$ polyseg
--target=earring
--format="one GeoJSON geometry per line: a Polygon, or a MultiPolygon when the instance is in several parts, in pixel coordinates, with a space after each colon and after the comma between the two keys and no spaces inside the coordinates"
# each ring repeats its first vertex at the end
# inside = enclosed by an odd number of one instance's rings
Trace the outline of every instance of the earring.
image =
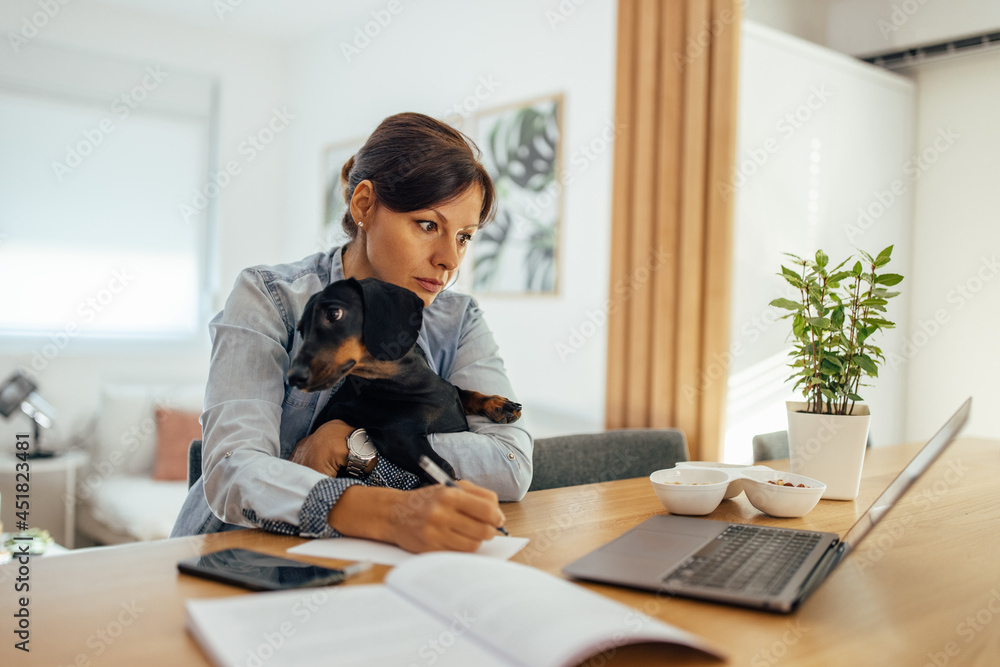
{"type": "Polygon", "coordinates": [[[362,227],[363,227],[364,224],[363,221],[359,221],[356,223],[359,228],[362,227]]]}

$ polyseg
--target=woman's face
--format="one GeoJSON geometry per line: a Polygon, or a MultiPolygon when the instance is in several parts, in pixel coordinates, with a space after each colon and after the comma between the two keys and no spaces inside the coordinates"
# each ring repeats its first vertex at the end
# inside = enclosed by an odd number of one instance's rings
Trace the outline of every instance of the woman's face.
{"type": "Polygon", "coordinates": [[[423,210],[401,213],[395,212],[376,204],[374,213],[363,219],[363,231],[357,240],[364,250],[350,268],[350,276],[358,279],[374,277],[411,290],[429,307],[440,291],[454,278],[478,227],[482,198],[479,188],[473,186],[451,201],[423,210]]]}

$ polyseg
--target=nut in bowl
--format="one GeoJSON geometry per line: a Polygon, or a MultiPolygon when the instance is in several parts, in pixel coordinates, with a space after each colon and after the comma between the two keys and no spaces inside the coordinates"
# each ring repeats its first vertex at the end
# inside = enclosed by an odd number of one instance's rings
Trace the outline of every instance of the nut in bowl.
{"type": "Polygon", "coordinates": [[[725,471],[705,468],[677,468],[656,471],[650,475],[650,481],[659,500],[670,513],[685,515],[703,515],[708,514],[717,508],[726,492],[730,481],[730,474],[725,471]]]}
{"type": "Polygon", "coordinates": [[[771,516],[781,518],[791,518],[804,516],[815,507],[827,486],[818,480],[793,473],[769,470],[747,470],[743,471],[743,487],[749,501],[757,509],[771,516]]]}

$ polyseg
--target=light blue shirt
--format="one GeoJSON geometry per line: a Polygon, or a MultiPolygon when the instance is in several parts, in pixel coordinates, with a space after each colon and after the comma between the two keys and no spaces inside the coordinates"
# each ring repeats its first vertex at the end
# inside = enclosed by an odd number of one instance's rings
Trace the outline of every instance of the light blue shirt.
{"type": "MultiPolygon", "coordinates": [[[[203,414],[203,475],[192,487],[173,529],[171,537],[250,527],[309,537],[338,535],[325,521],[330,509],[348,485],[382,481],[396,488],[414,488],[417,478],[382,459],[367,481],[330,477],[288,460],[297,442],[308,434],[312,424],[334,390],[306,393],[285,383],[287,370],[303,341],[295,328],[310,296],[344,277],[340,247],[289,264],[248,268],[241,273],[223,309],[210,323],[212,350],[203,414]]],[[[434,371],[460,388],[516,399],[492,334],[476,301],[468,295],[443,291],[425,311],[418,341],[434,371]]],[[[532,437],[516,424],[495,424],[483,416],[468,416],[469,432],[430,434],[429,441],[435,450],[453,465],[459,477],[495,491],[501,500],[520,500],[531,482],[532,437]]]]}

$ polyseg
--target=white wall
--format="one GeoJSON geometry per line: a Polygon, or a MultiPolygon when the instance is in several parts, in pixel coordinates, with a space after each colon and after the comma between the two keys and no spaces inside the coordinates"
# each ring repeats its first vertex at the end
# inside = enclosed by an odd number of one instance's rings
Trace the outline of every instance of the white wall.
{"type": "MultiPolygon", "coordinates": [[[[283,92],[285,65],[281,46],[266,40],[241,37],[93,3],[69,3],[45,23],[32,40],[161,65],[166,72],[173,68],[202,72],[219,78],[221,85],[219,137],[220,160],[240,159],[244,169],[219,196],[219,252],[215,278],[220,286],[213,306],[218,309],[241,267],[276,259],[275,248],[280,247],[285,211],[283,138],[279,137],[250,163],[236,149],[246,136],[264,127],[276,107],[290,106],[283,92]]],[[[97,405],[99,385],[104,381],[176,383],[205,380],[209,353],[205,329],[198,342],[181,348],[104,346],[97,347],[73,340],[37,374],[43,396],[59,410],[61,420],[52,435],[56,440],[80,429],[97,405]]],[[[0,31],[7,49],[9,31],[21,32],[25,21],[41,11],[33,0],[6,0],[0,7],[0,31]]],[[[0,375],[4,376],[19,364],[31,368],[31,360],[47,341],[41,340],[20,349],[0,348],[0,375]]],[[[0,422],[0,446],[13,440],[6,436],[26,426],[25,421],[0,422]]],[[[50,156],[24,156],[26,167],[38,162],[48,169],[50,156]]],[[[32,41],[17,56],[30,60],[32,41]]]]}
{"type": "MultiPolygon", "coordinates": [[[[874,254],[894,244],[893,259],[887,270],[910,277],[910,226],[913,183],[903,174],[912,151],[914,87],[906,78],[755,23],[744,20],[741,59],[737,172],[732,184],[735,189],[734,253],[730,380],[727,422],[726,461],[749,460],[752,435],[786,429],[784,400],[793,397],[787,356],[790,321],[775,319],[786,312],[767,305],[776,297],[797,298],[778,274],[786,252],[810,257],[821,248],[837,263],[859,248],[874,254]],[[899,194],[892,193],[892,182],[899,181],[899,194]]],[[[871,387],[859,391],[872,408],[872,441],[877,444],[897,443],[902,438],[907,368],[885,369],[871,387]]],[[[902,325],[908,321],[908,302],[901,296],[889,305],[889,319],[902,325]]],[[[901,334],[887,330],[875,340],[881,346],[895,344],[901,334]]],[[[908,279],[899,286],[904,295],[917,288],[908,279]]]]}
{"type": "Polygon", "coordinates": [[[588,321],[587,312],[600,310],[608,290],[612,150],[600,137],[613,124],[616,14],[615,3],[561,3],[575,10],[553,24],[546,12],[556,10],[556,4],[531,2],[472,3],[461,0],[444,0],[415,6],[402,2],[402,9],[349,63],[341,43],[352,44],[357,30],[373,20],[367,10],[294,46],[289,54],[289,93],[302,118],[291,133],[285,259],[297,258],[326,245],[318,242],[322,212],[321,156],[324,146],[368,135],[384,117],[402,111],[418,111],[441,119],[457,104],[471,113],[559,92],[564,93],[563,165],[574,177],[566,187],[559,241],[559,295],[527,298],[480,298],[480,303],[495,334],[519,399],[526,405],[525,418],[538,435],[603,427],[606,333],[603,325],[573,354],[562,360],[555,350],[558,343],[568,344],[574,328],[588,321]],[[594,160],[583,158],[580,148],[593,142],[594,160]]]}
{"type": "Polygon", "coordinates": [[[919,150],[926,151],[927,167],[918,182],[915,199],[913,277],[910,287],[912,323],[906,335],[908,346],[897,351],[909,368],[907,439],[924,439],[970,394],[974,398],[971,421],[965,433],[1000,438],[997,408],[1000,403],[1000,355],[996,351],[1000,312],[1000,163],[997,159],[1000,141],[996,110],[1000,107],[1000,51],[992,51],[921,66],[911,73],[916,83],[919,110],[916,145],[919,150]],[[935,151],[934,141],[950,133],[954,143],[944,151],[935,151]]]}
{"type": "Polygon", "coordinates": [[[827,36],[827,25],[830,0],[744,0],[743,7],[744,18],[753,22],[817,44],[826,44],[827,36]]]}

